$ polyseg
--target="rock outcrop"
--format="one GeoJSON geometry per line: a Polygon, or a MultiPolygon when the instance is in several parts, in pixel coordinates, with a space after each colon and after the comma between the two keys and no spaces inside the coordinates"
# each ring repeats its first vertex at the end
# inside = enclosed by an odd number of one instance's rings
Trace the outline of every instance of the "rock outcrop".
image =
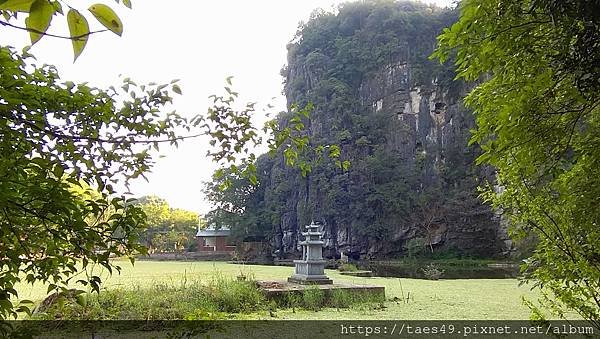
{"type": "MultiPolygon", "coordinates": [[[[343,159],[351,162],[350,170],[343,171],[326,161],[315,166],[308,178],[303,178],[297,170],[286,168],[281,154],[272,160],[263,160],[259,167],[264,174],[261,204],[273,215],[271,241],[279,257],[296,256],[301,227],[313,219],[324,224],[327,256],[336,258],[343,252],[354,258],[399,256],[421,253],[488,257],[505,255],[511,244],[493,211],[478,198],[476,188],[486,181],[493,182],[493,171],[473,164],[479,149],[468,145],[469,130],[474,127],[474,117],[461,102],[468,90],[465,84],[452,80],[454,76],[449,66],[441,66],[427,59],[435,47],[437,33],[454,20],[454,13],[422,5],[394,2],[364,2],[344,5],[337,14],[317,13],[301,29],[289,47],[288,64],[283,71],[288,104],[313,102],[314,110],[306,124],[313,144],[337,144],[341,146],[343,159]]],[[[287,117],[281,116],[280,123],[285,125],[287,117]]]]}

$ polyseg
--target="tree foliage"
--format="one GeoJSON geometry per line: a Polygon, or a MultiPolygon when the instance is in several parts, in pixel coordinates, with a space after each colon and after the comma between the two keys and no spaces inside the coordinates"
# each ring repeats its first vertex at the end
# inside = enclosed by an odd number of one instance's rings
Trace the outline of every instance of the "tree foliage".
{"type": "Polygon", "coordinates": [[[271,226],[270,221],[271,217],[268,212],[261,208],[257,208],[261,203],[257,199],[262,194],[256,194],[265,187],[262,183],[267,179],[264,174],[264,157],[261,157],[254,163],[257,168],[256,178],[256,184],[252,183],[249,178],[233,174],[230,169],[224,169],[218,175],[215,173],[211,182],[206,183],[204,191],[208,200],[212,203],[214,207],[206,216],[208,222],[218,228],[226,227],[231,229],[231,235],[235,240],[256,239],[263,239],[269,235],[271,226]],[[229,183],[224,184],[225,180],[229,183]]]}
{"type": "MultiPolygon", "coordinates": [[[[32,45],[39,41],[45,35],[62,38],[71,39],[74,53],[74,60],[76,60],[82,52],[90,35],[101,31],[90,31],[88,21],[84,15],[77,9],[63,1],[53,0],[2,0],[0,3],[0,14],[4,16],[5,21],[0,21],[0,25],[13,28],[25,30],[29,32],[32,45]],[[54,17],[65,14],[63,10],[63,4],[67,5],[68,9],[66,16],[70,36],[59,36],[47,33],[54,17]],[[17,19],[19,13],[26,13],[25,27],[21,27],[11,23],[17,19]]],[[[114,10],[110,6],[100,3],[94,3],[87,9],[93,17],[102,25],[106,28],[104,31],[110,31],[119,36],[123,34],[123,25],[121,20],[114,10]]],[[[123,5],[129,8],[133,7],[130,0],[123,0],[123,5]]]]}
{"type": "MultiPolygon", "coordinates": [[[[258,159],[251,152],[251,157],[241,159],[243,168],[234,164],[216,171],[211,182],[206,184],[205,193],[208,199],[216,207],[207,215],[210,222],[218,227],[226,226],[232,228],[234,237],[240,239],[265,239],[271,234],[270,230],[276,211],[265,209],[265,204],[260,200],[264,194],[264,186],[268,179],[266,166],[269,162],[264,155],[258,159]]],[[[338,145],[332,144],[322,144],[316,145],[312,139],[306,123],[310,124],[310,112],[313,106],[309,103],[303,109],[293,105],[290,112],[281,112],[279,117],[285,116],[289,117],[288,125],[280,125],[276,119],[267,121],[263,130],[268,136],[267,143],[270,158],[280,155],[285,159],[285,166],[290,169],[298,169],[307,186],[310,184],[310,175],[314,167],[320,164],[325,158],[334,162],[337,167],[346,172],[350,165],[349,160],[340,160],[340,149],[338,145]]],[[[230,137],[223,140],[236,140],[230,137]]]]}
{"type": "Polygon", "coordinates": [[[480,145],[484,152],[479,158],[480,163],[493,165],[497,170],[498,188],[488,187],[485,196],[513,219],[515,236],[534,233],[540,240],[534,253],[525,265],[526,279],[532,281],[545,292],[544,304],[561,316],[568,309],[574,310],[600,328],[600,263],[600,210],[598,206],[600,194],[600,62],[600,4],[596,1],[574,0],[541,0],[519,1],[492,0],[480,1],[462,1],[460,20],[439,37],[439,47],[435,55],[443,61],[455,56],[458,76],[479,83],[465,100],[475,112],[478,125],[471,141],[480,145]]]}
{"type": "Polygon", "coordinates": [[[186,250],[195,242],[195,236],[199,221],[197,213],[177,208],[170,207],[167,201],[156,196],[145,196],[136,200],[135,204],[139,206],[144,212],[146,216],[146,221],[145,226],[140,234],[142,243],[151,253],[156,252],[178,252],[186,250]]]}
{"type": "Polygon", "coordinates": [[[340,159],[341,151],[339,145],[333,144],[324,144],[314,145],[315,140],[311,140],[310,123],[310,115],[313,108],[313,104],[309,102],[305,107],[301,108],[294,104],[290,107],[290,112],[287,114],[282,112],[279,117],[285,119],[282,115],[288,115],[291,117],[284,125],[276,119],[271,120],[267,122],[264,129],[271,136],[268,141],[269,155],[274,156],[279,152],[284,156],[286,165],[293,168],[297,167],[303,177],[307,177],[311,172],[313,167],[323,160],[324,155],[334,160],[336,165],[344,171],[348,170],[350,163],[349,161],[340,159]]]}
{"type": "MultiPolygon", "coordinates": [[[[0,317],[15,315],[16,306],[11,302],[19,297],[14,287],[18,282],[31,283],[39,281],[49,284],[49,290],[64,288],[73,278],[73,274],[93,263],[99,264],[110,271],[120,268],[108,260],[112,256],[130,256],[145,250],[139,243],[140,226],[144,224],[145,218],[143,210],[117,194],[115,187],[143,175],[153,164],[150,150],[165,142],[176,145],[180,137],[178,128],[190,127],[185,119],[174,113],[165,116],[159,111],[172,100],[170,90],[173,85],[138,85],[126,78],[121,87],[104,90],[67,81],[62,84],[54,67],[32,65],[30,55],[21,55],[8,48],[0,48],[0,182],[0,317]]],[[[97,291],[101,280],[97,275],[79,281],[97,291]]]]}

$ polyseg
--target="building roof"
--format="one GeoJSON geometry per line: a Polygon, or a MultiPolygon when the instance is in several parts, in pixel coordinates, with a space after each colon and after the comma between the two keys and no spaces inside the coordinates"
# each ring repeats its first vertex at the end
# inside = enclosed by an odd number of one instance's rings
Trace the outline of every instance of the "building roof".
{"type": "Polygon", "coordinates": [[[225,236],[229,236],[231,232],[229,227],[221,227],[220,229],[216,229],[214,225],[212,225],[204,229],[198,230],[196,237],[214,237],[225,236]]]}

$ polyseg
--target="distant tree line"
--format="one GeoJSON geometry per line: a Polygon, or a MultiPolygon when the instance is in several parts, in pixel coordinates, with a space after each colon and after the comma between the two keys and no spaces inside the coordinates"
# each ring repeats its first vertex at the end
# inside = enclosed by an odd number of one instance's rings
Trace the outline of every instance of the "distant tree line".
{"type": "Polygon", "coordinates": [[[141,230],[140,238],[142,245],[147,247],[149,253],[179,252],[193,250],[195,249],[195,237],[199,224],[200,220],[197,213],[177,208],[170,207],[167,201],[154,195],[138,198],[135,204],[140,207],[146,215],[146,221],[145,225],[141,230]]]}

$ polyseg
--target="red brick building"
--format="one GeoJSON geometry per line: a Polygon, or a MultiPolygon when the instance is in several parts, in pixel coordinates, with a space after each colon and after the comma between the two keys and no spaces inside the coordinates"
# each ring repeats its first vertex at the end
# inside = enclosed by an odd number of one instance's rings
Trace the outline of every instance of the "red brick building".
{"type": "Polygon", "coordinates": [[[214,226],[209,226],[208,228],[197,231],[196,237],[198,244],[198,251],[207,252],[233,252],[236,247],[229,244],[230,229],[226,228],[215,229],[214,226]]]}

